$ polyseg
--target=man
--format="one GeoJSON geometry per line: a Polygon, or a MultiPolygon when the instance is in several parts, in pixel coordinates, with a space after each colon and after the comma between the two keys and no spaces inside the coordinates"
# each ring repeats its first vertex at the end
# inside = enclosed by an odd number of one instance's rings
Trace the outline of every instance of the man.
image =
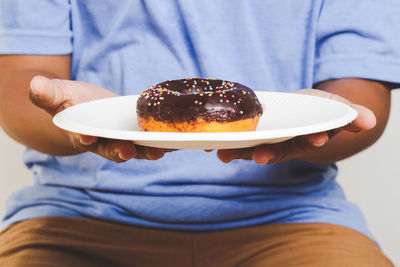
{"type": "Polygon", "coordinates": [[[13,1],[7,0],[0,3],[3,12],[0,36],[0,59],[1,126],[10,136],[27,146],[24,161],[34,174],[35,184],[14,194],[9,200],[0,241],[0,262],[17,265],[28,261],[43,265],[61,261],[67,265],[204,266],[270,266],[327,265],[392,266],[374,242],[358,209],[346,201],[340,186],[335,182],[336,168],[334,162],[353,155],[375,142],[383,132],[389,112],[390,88],[399,82],[400,55],[396,33],[400,26],[397,1],[351,1],[142,1],[13,1]],[[257,90],[294,92],[301,88],[319,88],[301,92],[329,97],[352,104],[359,112],[357,119],[343,129],[298,137],[283,143],[253,148],[206,153],[202,151],[176,151],[169,153],[161,149],[137,146],[128,141],[108,140],[66,132],[51,125],[52,116],[66,107],[93,99],[138,93],[151,84],[181,77],[214,77],[239,82],[257,90]]]}

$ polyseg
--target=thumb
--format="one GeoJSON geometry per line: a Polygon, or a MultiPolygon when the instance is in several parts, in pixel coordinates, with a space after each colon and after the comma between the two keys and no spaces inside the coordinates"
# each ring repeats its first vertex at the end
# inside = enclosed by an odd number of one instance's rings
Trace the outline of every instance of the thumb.
{"type": "Polygon", "coordinates": [[[353,104],[350,106],[357,110],[358,114],[357,118],[354,121],[347,125],[343,127],[343,129],[354,132],[357,132],[363,130],[368,130],[373,128],[376,126],[377,120],[375,114],[369,109],[361,105],[353,104]]]}
{"type": "Polygon", "coordinates": [[[350,106],[355,109],[358,113],[357,117],[354,121],[347,125],[342,128],[348,131],[354,132],[358,132],[362,130],[368,130],[374,128],[377,122],[376,117],[372,111],[366,107],[361,105],[355,104],[351,102],[345,98],[335,94],[321,90],[317,89],[303,89],[296,92],[301,94],[318,96],[323,97],[341,102],[350,106]]]}
{"type": "Polygon", "coordinates": [[[53,116],[58,112],[66,108],[67,101],[65,97],[63,89],[64,85],[62,80],[54,79],[49,79],[43,76],[36,76],[31,80],[29,93],[29,97],[33,104],[43,109],[49,113],[53,116]]]}

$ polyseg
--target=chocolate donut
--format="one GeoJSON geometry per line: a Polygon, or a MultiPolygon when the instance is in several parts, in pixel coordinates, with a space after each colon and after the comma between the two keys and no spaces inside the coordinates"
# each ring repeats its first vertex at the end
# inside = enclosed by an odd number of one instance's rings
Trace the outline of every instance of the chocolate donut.
{"type": "Polygon", "coordinates": [[[254,92],[249,88],[239,83],[216,79],[186,78],[188,79],[170,80],[160,83],[148,88],[141,93],[137,101],[137,115],[140,128],[145,131],[192,132],[246,131],[255,130],[259,118],[262,114],[263,110],[254,92]]]}

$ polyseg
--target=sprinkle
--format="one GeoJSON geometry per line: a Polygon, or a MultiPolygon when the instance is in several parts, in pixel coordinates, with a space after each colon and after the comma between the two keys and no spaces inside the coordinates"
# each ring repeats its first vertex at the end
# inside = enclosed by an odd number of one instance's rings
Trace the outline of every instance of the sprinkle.
{"type": "Polygon", "coordinates": [[[241,109],[240,114],[243,114],[243,111],[241,109]]]}

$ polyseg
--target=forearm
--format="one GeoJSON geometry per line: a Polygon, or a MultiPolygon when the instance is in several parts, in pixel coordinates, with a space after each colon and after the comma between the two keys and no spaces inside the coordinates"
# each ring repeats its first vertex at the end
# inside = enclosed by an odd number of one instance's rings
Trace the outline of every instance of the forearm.
{"type": "Polygon", "coordinates": [[[390,106],[390,91],[384,84],[373,81],[357,79],[342,79],[336,80],[328,81],[315,86],[317,88],[343,97],[355,104],[363,105],[373,111],[377,119],[377,124],[373,129],[356,133],[346,131],[342,131],[337,134],[324,146],[298,159],[316,163],[332,163],[349,157],[363,150],[373,144],[382,134],[385,128],[389,116],[390,106]]]}
{"type": "Polygon", "coordinates": [[[36,75],[43,75],[52,78],[58,78],[69,79],[69,72],[56,70],[55,73],[40,66],[36,69],[34,68],[26,69],[6,63],[7,67],[0,66],[1,71],[0,82],[0,122],[3,129],[8,135],[18,142],[26,146],[44,153],[55,155],[68,155],[80,153],[73,148],[66,135],[52,123],[52,117],[43,110],[32,104],[28,96],[30,80],[36,75]]]}

